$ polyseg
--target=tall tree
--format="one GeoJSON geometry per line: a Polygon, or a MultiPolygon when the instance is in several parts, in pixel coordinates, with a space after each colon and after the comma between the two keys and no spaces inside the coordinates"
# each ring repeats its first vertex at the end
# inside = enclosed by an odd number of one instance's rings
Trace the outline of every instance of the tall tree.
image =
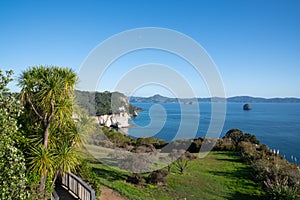
{"type": "Polygon", "coordinates": [[[72,108],[74,87],[77,79],[76,74],[70,69],[66,68],[52,67],[48,67],[40,66],[30,68],[22,73],[19,79],[19,83],[18,85],[22,88],[21,93],[21,100],[25,105],[28,104],[31,108],[40,122],[43,127],[43,144],[46,149],[48,148],[49,131],[52,121],[57,121],[62,125],[64,118],[72,116],[72,108]]]}
{"type": "Polygon", "coordinates": [[[28,69],[21,74],[18,85],[21,87],[20,99],[24,106],[26,114],[28,117],[30,130],[32,135],[35,135],[37,139],[40,139],[41,146],[37,146],[33,148],[32,153],[34,155],[31,160],[31,168],[35,171],[39,172],[41,177],[40,184],[40,192],[44,199],[46,199],[45,187],[48,173],[52,176],[54,173],[53,171],[55,167],[50,162],[55,154],[49,145],[55,146],[55,141],[50,141],[53,135],[57,135],[58,132],[64,137],[68,138],[65,133],[72,129],[72,110],[74,88],[77,80],[76,74],[70,68],[62,68],[54,66],[49,67],[45,66],[36,66],[28,69]],[[33,160],[40,161],[40,166],[38,167],[35,161],[33,160]]]}

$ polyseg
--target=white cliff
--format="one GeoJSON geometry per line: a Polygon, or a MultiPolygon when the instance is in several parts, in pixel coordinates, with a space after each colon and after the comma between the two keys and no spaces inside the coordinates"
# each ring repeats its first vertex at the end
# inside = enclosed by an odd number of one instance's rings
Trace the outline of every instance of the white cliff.
{"type": "Polygon", "coordinates": [[[128,127],[130,126],[129,121],[131,118],[129,114],[125,112],[122,112],[118,114],[104,115],[97,116],[96,119],[99,124],[103,126],[109,127],[114,126],[118,126],[116,127],[123,128],[128,127]]]}

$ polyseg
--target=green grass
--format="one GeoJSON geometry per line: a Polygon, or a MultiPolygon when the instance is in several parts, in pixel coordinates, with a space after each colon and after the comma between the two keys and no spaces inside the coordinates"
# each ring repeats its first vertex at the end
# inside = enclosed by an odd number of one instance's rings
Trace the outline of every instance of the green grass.
{"type": "Polygon", "coordinates": [[[184,199],[211,199],[215,200],[228,199],[260,199],[264,194],[260,184],[251,180],[252,171],[249,165],[241,162],[240,157],[234,152],[211,152],[204,158],[194,160],[189,163],[189,167],[185,171],[183,175],[179,175],[173,167],[167,179],[167,185],[158,187],[150,185],[145,185],[143,189],[123,181],[131,174],[97,163],[92,164],[93,169],[98,175],[102,184],[117,191],[122,195],[132,200],[138,200],[159,199],[163,200],[184,199]]]}

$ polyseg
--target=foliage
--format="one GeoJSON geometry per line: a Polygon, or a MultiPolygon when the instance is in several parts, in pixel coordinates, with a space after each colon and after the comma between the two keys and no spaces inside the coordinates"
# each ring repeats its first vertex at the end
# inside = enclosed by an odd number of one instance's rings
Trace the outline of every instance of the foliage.
{"type": "Polygon", "coordinates": [[[26,189],[26,183],[25,170],[26,170],[24,157],[21,151],[16,148],[15,142],[18,138],[16,136],[19,130],[16,119],[20,114],[22,110],[22,106],[16,100],[13,94],[8,93],[7,84],[12,80],[11,75],[14,73],[11,71],[7,71],[5,76],[0,69],[0,200],[19,200],[28,199],[29,196],[25,189],[26,189]]]}
{"type": "Polygon", "coordinates": [[[81,108],[75,104],[74,107],[74,114],[76,131],[74,132],[78,133],[74,135],[74,140],[77,146],[81,147],[82,144],[88,142],[88,138],[93,134],[97,128],[99,128],[95,122],[95,120],[88,115],[87,111],[81,108]]]}
{"type": "Polygon", "coordinates": [[[43,134],[43,144],[47,149],[48,145],[49,133],[51,126],[56,126],[60,127],[70,122],[70,118],[72,118],[73,91],[77,79],[76,74],[69,69],[66,68],[37,66],[28,69],[21,74],[18,85],[21,87],[21,93],[20,98],[29,116],[31,126],[35,124],[36,131],[41,131],[43,134]]]}
{"type": "Polygon", "coordinates": [[[271,179],[267,178],[264,182],[268,189],[268,194],[271,199],[286,200],[286,199],[291,200],[298,200],[300,196],[299,193],[299,186],[290,186],[288,182],[288,176],[287,176],[283,178],[276,177],[275,180],[272,181],[271,179]]]}
{"type": "Polygon", "coordinates": [[[156,148],[159,149],[157,148],[161,148],[167,144],[165,141],[154,137],[143,137],[141,138],[137,138],[136,141],[136,146],[147,145],[152,145],[156,148]]]}
{"type": "Polygon", "coordinates": [[[161,170],[157,170],[150,173],[147,179],[147,182],[151,184],[160,185],[165,185],[166,183],[166,178],[169,173],[170,172],[164,169],[159,169],[161,170]]]}
{"type": "MultiPolygon", "coordinates": [[[[75,123],[72,117],[73,111],[73,94],[75,85],[77,78],[75,73],[70,69],[66,68],[37,66],[38,67],[32,67],[22,72],[18,84],[21,88],[20,98],[24,106],[25,110],[24,114],[20,117],[19,121],[22,125],[23,134],[29,139],[25,151],[28,156],[28,167],[29,165],[28,178],[30,173],[36,173],[40,178],[40,182],[31,182],[30,187],[34,189],[36,185],[40,185],[39,190],[38,198],[47,199],[58,174],[72,170],[78,163],[77,154],[73,146],[79,146],[80,140],[76,130],[75,123]]],[[[37,181],[36,177],[30,180],[37,181]]]]}
{"type": "Polygon", "coordinates": [[[17,148],[13,146],[13,141],[6,135],[1,134],[0,137],[0,195],[0,200],[13,200],[18,199],[22,200],[22,199],[26,200],[28,198],[28,194],[25,189],[26,188],[25,165],[25,161],[23,155],[17,148]]]}
{"type": "Polygon", "coordinates": [[[197,153],[199,152],[202,145],[204,139],[200,137],[195,139],[194,139],[192,143],[189,147],[187,151],[189,151],[191,153],[197,153]]]}
{"type": "MultiPolygon", "coordinates": [[[[106,139],[113,143],[116,146],[122,148],[126,148],[126,147],[135,143],[135,139],[133,139],[128,136],[116,131],[117,130],[106,128],[108,127],[102,127],[102,130],[106,137],[107,137],[106,139]]],[[[103,140],[103,138],[100,139],[103,140]]]]}
{"type": "Polygon", "coordinates": [[[180,174],[182,175],[187,167],[188,167],[189,162],[197,157],[194,156],[190,153],[182,149],[178,150],[174,149],[171,153],[171,157],[176,158],[177,158],[173,163],[173,164],[180,174]]]}
{"type": "Polygon", "coordinates": [[[239,143],[240,154],[245,161],[252,163],[252,167],[255,172],[255,178],[260,181],[263,182],[267,189],[268,197],[270,199],[299,199],[300,195],[300,171],[299,166],[289,163],[285,159],[279,155],[271,152],[265,145],[259,145],[244,141],[239,143]]]}
{"type": "Polygon", "coordinates": [[[101,183],[100,179],[95,172],[93,172],[91,167],[87,160],[84,160],[80,163],[81,164],[76,166],[76,174],[80,176],[82,180],[86,182],[88,184],[92,186],[92,187],[95,191],[96,198],[99,199],[101,192],[101,183]]]}
{"type": "MultiPolygon", "coordinates": [[[[213,149],[215,151],[217,150],[236,151],[240,153],[242,159],[247,163],[251,164],[253,170],[255,179],[259,181],[265,185],[268,192],[268,199],[298,199],[300,194],[300,171],[299,167],[293,164],[289,163],[282,157],[276,153],[274,153],[265,145],[260,145],[260,143],[254,135],[247,133],[244,134],[241,130],[237,129],[230,129],[222,139],[218,139],[213,149]]],[[[188,151],[198,153],[204,140],[203,138],[194,139],[194,140],[188,150],[188,151]]],[[[182,163],[183,166],[186,163],[182,163]]]]}
{"type": "Polygon", "coordinates": [[[54,170],[54,162],[55,162],[54,158],[54,154],[50,150],[45,148],[43,145],[38,145],[40,146],[34,147],[32,148],[31,157],[29,158],[30,162],[30,167],[29,169],[31,173],[38,174],[42,176],[46,175],[47,173],[50,175],[52,175],[54,170]]]}
{"type": "Polygon", "coordinates": [[[240,142],[248,142],[254,144],[258,144],[260,143],[259,140],[257,140],[256,136],[249,133],[245,133],[245,135],[241,130],[237,129],[232,129],[228,131],[223,138],[223,140],[226,139],[228,139],[232,141],[236,150],[238,149],[238,146],[240,142]]]}
{"type": "Polygon", "coordinates": [[[134,111],[138,109],[134,105],[130,104],[127,98],[124,94],[117,92],[107,92],[109,91],[101,92],[96,92],[78,91],[78,90],[75,92],[76,96],[76,100],[79,106],[84,109],[87,110],[89,115],[93,116],[98,115],[102,115],[116,113],[120,113],[122,109],[119,108],[123,108],[125,112],[132,114],[133,114],[134,111]]]}
{"type": "Polygon", "coordinates": [[[209,200],[242,199],[260,199],[264,194],[261,183],[251,180],[251,169],[249,165],[242,162],[237,152],[226,152],[210,152],[209,155],[202,159],[191,160],[183,175],[178,174],[176,169],[173,167],[171,172],[166,178],[166,184],[162,187],[150,187],[147,185],[144,187],[134,185],[124,181],[130,174],[126,172],[113,168],[107,166],[100,163],[91,162],[91,166],[102,184],[116,191],[126,198],[133,200],[145,200],[160,199],[164,200],[183,199],[205,199],[209,200]]]}
{"type": "Polygon", "coordinates": [[[236,147],[240,141],[241,143],[243,136],[243,132],[241,130],[237,129],[232,129],[230,130],[226,133],[224,138],[230,138],[234,143],[236,147]]]}
{"type": "Polygon", "coordinates": [[[260,144],[259,140],[257,140],[256,136],[252,134],[248,133],[245,133],[242,138],[241,141],[249,142],[253,144],[260,144]]]}
{"type": "Polygon", "coordinates": [[[63,141],[58,149],[53,152],[54,154],[53,159],[54,157],[54,177],[52,181],[52,185],[51,186],[53,187],[57,178],[57,176],[67,172],[69,173],[75,170],[75,167],[80,164],[81,160],[79,154],[79,153],[76,148],[65,141],[63,141]]]}

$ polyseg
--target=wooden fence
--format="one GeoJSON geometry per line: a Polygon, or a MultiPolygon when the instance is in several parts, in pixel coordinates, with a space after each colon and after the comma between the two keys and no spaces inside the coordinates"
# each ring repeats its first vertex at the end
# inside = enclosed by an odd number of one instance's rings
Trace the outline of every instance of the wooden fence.
{"type": "Polygon", "coordinates": [[[65,173],[62,177],[62,185],[66,187],[70,191],[81,200],[96,200],[95,195],[95,191],[85,183],[85,182],[75,175],[71,173],[65,173]]]}
{"type": "Polygon", "coordinates": [[[55,190],[54,190],[52,194],[51,195],[51,200],[59,200],[59,198],[55,190]]]}

